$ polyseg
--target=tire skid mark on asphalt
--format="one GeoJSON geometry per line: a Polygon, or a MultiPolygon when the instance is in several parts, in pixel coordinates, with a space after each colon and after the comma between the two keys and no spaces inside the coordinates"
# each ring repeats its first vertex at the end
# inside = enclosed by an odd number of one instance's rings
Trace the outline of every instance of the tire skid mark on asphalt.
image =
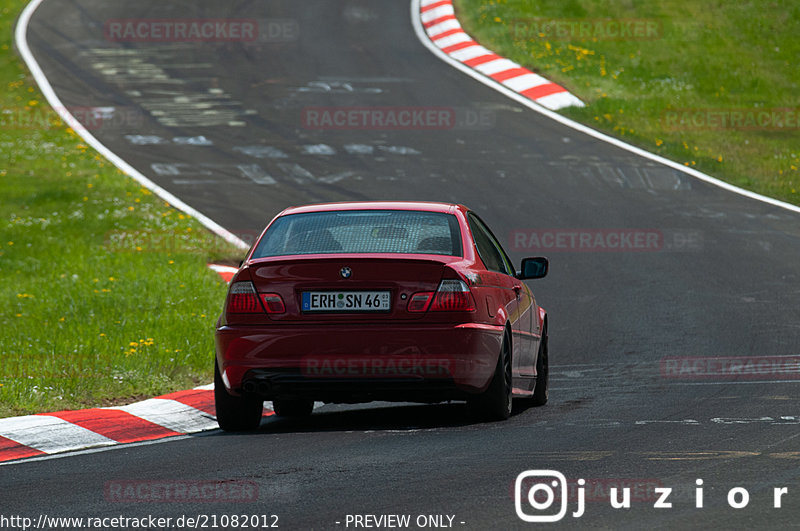
{"type": "Polygon", "coordinates": [[[187,64],[177,60],[175,46],[147,48],[92,48],[81,53],[82,59],[107,81],[127,90],[127,94],[160,123],[167,127],[207,127],[221,125],[232,127],[241,127],[246,125],[244,117],[256,113],[251,109],[245,109],[243,103],[236,100],[219,88],[210,87],[205,90],[187,89],[189,81],[205,81],[211,79],[212,63],[187,64]],[[174,77],[168,72],[176,69],[196,71],[192,76],[174,77]]]}

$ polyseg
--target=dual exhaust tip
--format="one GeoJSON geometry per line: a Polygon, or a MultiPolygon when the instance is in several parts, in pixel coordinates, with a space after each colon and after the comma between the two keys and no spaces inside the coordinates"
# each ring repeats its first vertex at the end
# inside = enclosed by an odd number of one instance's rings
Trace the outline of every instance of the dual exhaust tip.
{"type": "Polygon", "coordinates": [[[272,390],[272,386],[269,382],[249,380],[242,383],[242,389],[245,393],[249,394],[266,395],[272,390]]]}

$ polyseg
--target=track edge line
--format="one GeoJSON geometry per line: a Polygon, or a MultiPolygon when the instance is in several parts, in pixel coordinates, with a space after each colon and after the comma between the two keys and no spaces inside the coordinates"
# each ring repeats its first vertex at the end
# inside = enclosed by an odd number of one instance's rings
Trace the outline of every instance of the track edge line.
{"type": "Polygon", "coordinates": [[[31,17],[44,0],[31,0],[24,8],[17,21],[14,33],[14,40],[18,51],[45,98],[54,110],[68,126],[72,128],[81,138],[127,176],[133,179],[172,206],[195,218],[205,227],[228,242],[242,249],[250,248],[244,241],[205,215],[155,183],[103,144],[88,131],[66,108],[58,97],[31,51],[27,41],[27,31],[31,17]]]}
{"type": "Polygon", "coordinates": [[[420,10],[421,0],[411,0],[410,5],[411,22],[418,40],[438,58],[453,67],[534,111],[554,120],[570,128],[640,156],[682,172],[697,179],[739,195],[800,214],[800,206],[791,204],[777,199],[768,197],[736,186],[684,165],[615,138],[565,117],[527,98],[450,57],[433,43],[425,32],[420,17],[420,10]]]}

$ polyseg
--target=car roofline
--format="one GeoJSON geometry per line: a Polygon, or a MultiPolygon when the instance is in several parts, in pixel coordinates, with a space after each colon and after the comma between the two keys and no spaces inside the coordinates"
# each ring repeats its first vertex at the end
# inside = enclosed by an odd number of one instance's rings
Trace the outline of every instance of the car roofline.
{"type": "Polygon", "coordinates": [[[453,214],[457,210],[467,211],[467,208],[459,204],[439,202],[413,201],[352,201],[348,202],[340,202],[322,203],[299,206],[293,206],[285,209],[276,217],[300,213],[342,211],[367,210],[394,210],[417,211],[446,213],[453,214]]]}

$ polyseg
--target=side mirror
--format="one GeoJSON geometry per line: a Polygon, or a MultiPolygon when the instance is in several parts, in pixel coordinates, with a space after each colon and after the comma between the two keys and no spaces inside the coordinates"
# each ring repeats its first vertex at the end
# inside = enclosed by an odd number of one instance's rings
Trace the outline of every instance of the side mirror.
{"type": "Polygon", "coordinates": [[[543,257],[533,257],[529,258],[523,258],[521,265],[521,271],[517,272],[517,277],[522,280],[531,279],[536,279],[545,277],[549,269],[549,262],[547,258],[543,257]]]}

